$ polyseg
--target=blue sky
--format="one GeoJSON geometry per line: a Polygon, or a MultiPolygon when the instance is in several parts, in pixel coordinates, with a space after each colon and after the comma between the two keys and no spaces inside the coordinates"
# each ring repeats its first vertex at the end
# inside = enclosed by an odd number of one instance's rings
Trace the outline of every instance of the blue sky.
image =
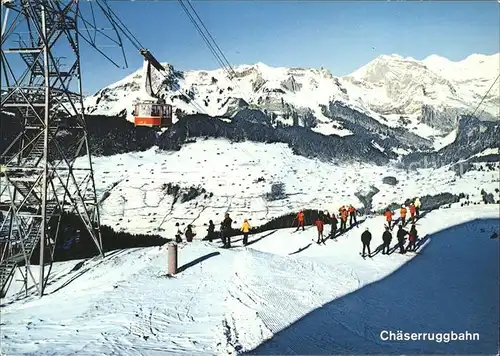
{"type": "MultiPolygon", "coordinates": [[[[326,67],[335,75],[346,75],[380,55],[395,53],[420,59],[432,54],[437,54],[453,60],[460,60],[473,53],[493,54],[500,51],[500,4],[494,1],[450,2],[443,1],[425,2],[347,1],[193,1],[193,5],[232,65],[262,62],[274,66],[326,67]]],[[[109,1],[110,6],[142,44],[146,47],[161,61],[169,62],[180,70],[199,69],[214,69],[219,66],[176,0],[164,0],[160,1],[109,1]]],[[[142,56],[128,43],[126,49],[129,68],[119,69],[107,63],[86,47],[82,53],[84,89],[87,93],[92,93],[141,67],[142,56]]],[[[116,50],[110,49],[112,54],[116,54],[116,50]]]]}

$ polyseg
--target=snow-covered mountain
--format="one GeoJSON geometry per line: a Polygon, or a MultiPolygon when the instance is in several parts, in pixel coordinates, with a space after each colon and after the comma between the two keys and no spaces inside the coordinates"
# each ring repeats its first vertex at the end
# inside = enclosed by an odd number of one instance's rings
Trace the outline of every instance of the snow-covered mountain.
{"type": "MultiPolygon", "coordinates": [[[[396,55],[382,55],[346,77],[335,77],[327,69],[301,68],[273,68],[261,63],[234,67],[236,75],[231,81],[224,70],[179,72],[169,65],[167,76],[153,71],[153,84],[161,97],[178,109],[177,113],[203,112],[213,116],[231,116],[244,107],[263,109],[278,122],[307,126],[318,132],[343,136],[353,134],[343,123],[343,117],[339,117],[335,111],[327,110],[333,105],[341,105],[372,118],[385,126],[393,128],[402,127],[407,131],[426,139],[443,138],[455,129],[459,115],[471,113],[493,83],[500,69],[500,54],[491,55],[472,55],[457,63],[435,55],[421,61],[396,55]]],[[[145,96],[141,88],[143,81],[142,69],[88,97],[85,102],[88,113],[111,116],[126,113],[130,120],[134,101],[145,96]]],[[[499,86],[495,84],[476,114],[485,119],[499,119],[499,86]]],[[[442,140],[436,140],[433,149],[443,146],[442,140]]]]}

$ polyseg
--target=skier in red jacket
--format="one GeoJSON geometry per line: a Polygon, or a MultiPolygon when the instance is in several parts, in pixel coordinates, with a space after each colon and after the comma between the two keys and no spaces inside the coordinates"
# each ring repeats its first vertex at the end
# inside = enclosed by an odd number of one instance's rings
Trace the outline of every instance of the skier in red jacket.
{"type": "Polygon", "coordinates": [[[318,216],[318,218],[315,222],[316,228],[317,226],[318,235],[318,239],[317,243],[319,244],[322,242],[324,242],[323,230],[324,228],[324,222],[318,216]]]}
{"type": "Polygon", "coordinates": [[[387,224],[390,230],[392,230],[392,225],[391,227],[392,219],[394,214],[391,210],[387,209],[384,214],[384,215],[386,219],[387,224]]]}
{"type": "Polygon", "coordinates": [[[298,231],[301,226],[303,231],[304,231],[304,214],[303,210],[300,210],[296,217],[298,224],[297,229],[294,231],[298,231]]]}
{"type": "Polygon", "coordinates": [[[412,224],[412,226],[409,232],[409,243],[407,248],[406,251],[415,251],[416,249],[416,243],[418,236],[418,234],[414,224],[412,224]]]}
{"type": "Polygon", "coordinates": [[[412,202],[409,206],[409,209],[411,218],[411,222],[413,223],[415,222],[415,218],[416,208],[412,202]]]}

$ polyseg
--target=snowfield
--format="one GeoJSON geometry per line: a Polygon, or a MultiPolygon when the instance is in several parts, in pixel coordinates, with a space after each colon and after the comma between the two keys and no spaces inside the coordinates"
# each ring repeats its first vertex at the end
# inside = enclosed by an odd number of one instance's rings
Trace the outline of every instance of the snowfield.
{"type": "Polygon", "coordinates": [[[101,222],[115,229],[137,233],[154,233],[172,239],[176,231],[175,223],[179,222],[184,227],[191,223],[203,238],[208,221],[212,219],[217,227],[227,210],[239,227],[246,217],[252,226],[257,226],[279,216],[305,208],[335,211],[343,204],[352,204],[359,209],[363,206],[354,194],[359,191],[364,192],[372,185],[381,191],[373,197],[373,209],[383,209],[392,202],[403,203],[407,198],[449,192],[457,195],[461,193],[468,194],[470,201],[481,201],[481,189],[494,194],[496,202],[500,197],[495,190],[500,184],[498,169],[491,171],[470,171],[458,177],[446,167],[433,169],[431,161],[428,168],[423,167],[415,172],[409,172],[390,166],[378,166],[358,163],[346,164],[335,164],[294,155],[286,144],[268,144],[249,142],[231,143],[224,139],[199,139],[195,142],[185,145],[178,152],[166,152],[153,148],[144,152],[130,153],[108,157],[97,157],[93,160],[96,177],[96,187],[100,197],[107,191],[111,194],[101,205],[101,222]],[[180,198],[172,205],[174,199],[163,186],[169,183],[176,184],[183,188],[200,185],[207,193],[181,204],[180,198]],[[284,183],[284,193],[282,199],[272,201],[266,200],[266,194],[271,192],[272,184],[284,183]],[[395,186],[383,184],[382,179],[387,176],[394,176],[399,183],[395,186]]]}
{"type": "MultiPolygon", "coordinates": [[[[18,281],[12,286],[2,308],[1,346],[3,354],[70,355],[171,355],[232,354],[250,351],[257,354],[380,353],[414,354],[447,353],[496,353],[498,339],[499,305],[498,279],[499,240],[488,238],[499,225],[497,205],[434,210],[416,223],[422,242],[418,255],[393,253],[387,256],[378,253],[371,259],[360,258],[360,234],[367,226],[373,232],[372,251],[381,243],[383,216],[371,217],[343,235],[322,245],[313,244],[314,229],[292,233],[294,229],[275,230],[251,236],[249,247],[241,247],[241,237],[235,238],[232,249],[218,249],[216,243],[196,241],[179,249],[180,274],[167,278],[167,246],[113,251],[104,258],[56,263],[46,294],[42,299],[29,297],[16,301],[13,293],[23,287],[18,281]],[[413,332],[468,332],[480,334],[480,341],[440,343],[429,341],[384,341],[379,337],[382,330],[413,332]]],[[[390,247],[395,245],[395,235],[390,247]]]]}

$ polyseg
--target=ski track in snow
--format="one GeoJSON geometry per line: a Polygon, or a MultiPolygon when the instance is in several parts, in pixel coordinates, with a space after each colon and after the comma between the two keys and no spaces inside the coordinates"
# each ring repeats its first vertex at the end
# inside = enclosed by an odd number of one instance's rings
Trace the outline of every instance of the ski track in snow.
{"type": "MultiPolygon", "coordinates": [[[[314,230],[292,233],[295,229],[285,229],[250,236],[250,242],[265,237],[246,247],[241,246],[241,239],[234,239],[232,249],[217,249],[217,243],[195,241],[179,250],[179,267],[205,255],[204,260],[171,277],[166,277],[167,259],[167,246],[113,251],[103,260],[99,258],[56,263],[46,296],[40,300],[34,296],[14,301],[12,294],[5,299],[2,309],[1,346],[4,353],[10,355],[33,353],[41,355],[101,354],[105,355],[218,354],[231,355],[255,349],[266,340],[271,339],[269,346],[264,345],[263,353],[346,353],[360,350],[361,346],[384,353],[391,349],[378,338],[379,332],[386,327],[394,307],[386,305],[374,293],[373,298],[343,297],[384,278],[400,268],[411,268],[415,257],[422,263],[439,266],[440,261],[426,256],[425,245],[421,255],[377,255],[365,261],[357,254],[361,246],[359,235],[366,225],[373,232],[372,251],[382,242],[378,233],[383,225],[383,217],[374,217],[362,223],[360,229],[354,229],[339,237],[337,242],[328,239],[325,245],[313,244],[299,254],[289,255],[298,246],[304,246],[317,234],[314,230]],[[293,324],[318,307],[324,314],[309,326],[309,332],[293,329],[293,324]],[[273,342],[272,335],[279,335],[282,330],[289,330],[286,337],[273,342]],[[359,314],[364,308],[371,310],[369,320],[359,314]],[[339,300],[338,308],[326,307],[333,300],[339,300]]],[[[431,235],[445,228],[481,217],[498,217],[498,205],[444,209],[431,212],[418,223],[419,236],[431,235]]],[[[496,315],[489,304],[482,301],[481,291],[471,291],[469,313],[488,319],[496,315]]],[[[498,240],[488,239],[493,225],[472,222],[470,244],[498,244],[498,240]]],[[[420,353],[422,346],[409,344],[396,344],[393,350],[402,353],[420,353]]],[[[485,330],[479,330],[486,339],[492,334],[486,327],[495,320],[484,320],[485,330]]],[[[415,295],[419,301],[427,303],[433,299],[431,295],[415,295]]],[[[446,326],[446,312],[442,320],[435,314],[436,325],[446,326]]],[[[422,312],[422,326],[429,323],[429,314],[422,312]]],[[[21,289],[20,282],[15,281],[12,290],[21,289]]],[[[491,275],[491,283],[498,283],[498,276],[491,275]]],[[[415,301],[402,301],[405,308],[415,301]]],[[[450,256],[447,262],[460,259],[450,256]]],[[[394,235],[391,248],[397,243],[394,235]]],[[[420,321],[418,312],[413,317],[420,321]]],[[[468,292],[460,289],[460,294],[468,292]]]]}

